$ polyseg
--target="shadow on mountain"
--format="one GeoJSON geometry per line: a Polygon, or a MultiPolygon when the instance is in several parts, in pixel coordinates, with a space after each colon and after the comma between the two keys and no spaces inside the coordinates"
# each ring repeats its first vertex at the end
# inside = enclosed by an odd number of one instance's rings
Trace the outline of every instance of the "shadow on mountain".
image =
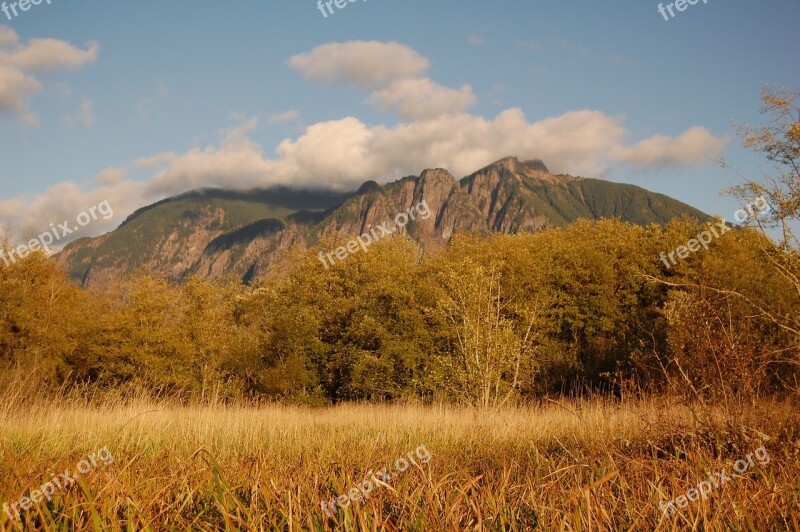
{"type": "Polygon", "coordinates": [[[215,253],[229,249],[234,246],[240,244],[245,244],[261,236],[270,236],[283,230],[287,227],[282,221],[274,218],[269,218],[258,221],[254,223],[218,237],[211,241],[205,248],[204,254],[215,253]]]}
{"type": "Polygon", "coordinates": [[[219,199],[245,201],[255,203],[261,203],[275,207],[297,210],[305,209],[318,210],[325,210],[334,208],[353,196],[354,192],[338,192],[322,190],[297,190],[281,186],[267,189],[256,189],[248,191],[239,191],[208,188],[191,191],[183,194],[165,199],[137,210],[133,213],[122,223],[120,227],[124,226],[147,212],[157,207],[181,200],[197,201],[201,203],[211,199],[219,199]]]}

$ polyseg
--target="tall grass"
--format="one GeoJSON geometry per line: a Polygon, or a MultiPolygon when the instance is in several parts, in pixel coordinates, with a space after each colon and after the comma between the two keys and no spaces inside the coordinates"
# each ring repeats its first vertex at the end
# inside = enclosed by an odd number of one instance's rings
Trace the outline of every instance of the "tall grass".
{"type": "Polygon", "coordinates": [[[794,404],[772,401],[735,410],[705,410],[702,424],[691,408],[659,399],[620,402],[605,400],[547,402],[539,406],[485,411],[443,406],[349,404],[321,409],[271,404],[256,405],[212,403],[190,406],[144,400],[105,400],[99,407],[79,395],[50,399],[42,395],[32,398],[21,384],[8,389],[0,406],[0,502],[12,503],[47,481],[49,474],[62,471],[101,447],[108,447],[116,461],[93,469],[82,481],[22,514],[21,522],[0,514],[0,525],[6,529],[83,530],[329,530],[682,530],[689,529],[800,530],[800,419],[794,404]],[[429,464],[411,467],[366,501],[353,503],[330,519],[321,510],[320,503],[344,492],[424,443],[433,455],[429,464]],[[773,459],[712,492],[707,501],[692,502],[675,517],[662,517],[657,502],[674,499],[712,472],[727,468],[763,443],[773,459]]]}

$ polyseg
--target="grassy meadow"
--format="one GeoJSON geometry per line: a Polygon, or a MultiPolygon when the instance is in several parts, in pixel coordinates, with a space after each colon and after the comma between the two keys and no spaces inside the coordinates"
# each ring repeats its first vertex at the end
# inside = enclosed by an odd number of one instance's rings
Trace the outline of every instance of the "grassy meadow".
{"type": "MultiPolygon", "coordinates": [[[[78,288],[51,258],[37,252],[0,272],[0,530],[193,530],[546,531],[800,530],[800,239],[794,233],[800,210],[800,94],[765,89],[763,103],[776,122],[762,128],[740,130],[745,146],[779,164],[778,177],[729,189],[745,205],[763,205],[749,222],[699,249],[706,222],[684,218],[643,227],[619,220],[584,220],[525,234],[457,234],[437,253],[426,254],[413,238],[388,238],[328,268],[320,266],[317,254],[335,244],[323,239],[316,248],[295,249],[262,278],[246,283],[194,276],[176,284],[152,272],[129,272],[107,287],[78,288]],[[671,249],[683,260],[671,267],[665,260],[671,249]],[[781,228],[777,243],[765,230],[781,228]]],[[[629,199],[608,197],[608,205],[624,205],[629,199]]],[[[0,237],[0,251],[11,249],[0,237]]]]}
{"type": "Polygon", "coordinates": [[[8,396],[0,409],[0,499],[9,505],[61,472],[105,446],[115,457],[110,465],[99,464],[70,487],[57,491],[51,502],[43,502],[22,513],[22,521],[11,521],[7,514],[0,515],[0,527],[8,530],[459,530],[800,530],[800,417],[794,404],[772,401],[727,409],[669,403],[668,399],[631,401],[601,400],[544,402],[537,406],[487,410],[442,406],[348,404],[325,408],[265,404],[255,405],[210,404],[191,406],[140,400],[94,404],[68,399],[40,399],[31,404],[8,396]],[[386,485],[372,491],[369,501],[353,502],[331,519],[324,514],[319,503],[346,492],[369,476],[424,444],[432,455],[429,463],[413,465],[386,485]],[[769,450],[770,463],[756,466],[670,517],[663,516],[657,502],[676,498],[715,471],[725,470],[763,444],[769,450]]]}

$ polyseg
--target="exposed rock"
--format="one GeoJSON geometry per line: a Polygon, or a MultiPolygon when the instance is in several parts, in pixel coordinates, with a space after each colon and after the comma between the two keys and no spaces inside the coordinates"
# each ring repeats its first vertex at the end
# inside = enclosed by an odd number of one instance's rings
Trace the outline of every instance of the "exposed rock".
{"type": "Polygon", "coordinates": [[[637,224],[664,223],[684,213],[704,221],[709,218],[703,213],[670,198],[633,186],[552,173],[540,159],[521,161],[515,157],[505,157],[458,181],[445,169],[436,168],[383,185],[368,180],[354,193],[340,195],[323,191],[294,191],[284,188],[245,192],[206,190],[181,195],[138,210],[116,230],[106,235],[72,242],[58,257],[59,263],[70,272],[73,279],[85,286],[102,286],[137,268],[152,272],[178,282],[193,274],[212,279],[227,276],[249,281],[260,277],[291,248],[314,246],[322,239],[342,240],[365,233],[388,221],[393,228],[395,217],[425,202],[432,214],[425,220],[418,216],[399,231],[416,240],[427,251],[446,244],[456,232],[516,233],[563,225],[579,218],[617,217],[637,224]]]}

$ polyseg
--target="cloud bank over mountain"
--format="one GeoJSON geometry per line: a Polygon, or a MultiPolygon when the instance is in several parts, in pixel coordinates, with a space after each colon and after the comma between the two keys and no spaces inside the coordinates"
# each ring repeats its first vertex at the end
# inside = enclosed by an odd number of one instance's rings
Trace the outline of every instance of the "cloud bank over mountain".
{"type": "MultiPolygon", "coordinates": [[[[107,227],[92,226],[96,232],[108,230],[140,206],[202,186],[241,189],[278,185],[339,190],[354,189],[367,180],[386,182],[432,167],[445,167],[459,177],[509,154],[545,160],[552,171],[594,177],[625,168],[642,171],[701,165],[721,155],[729,138],[716,136],[701,126],[693,126],[675,137],[660,135],[631,141],[632,134],[625,126],[625,116],[610,116],[599,110],[584,109],[530,121],[520,108],[507,108],[492,118],[471,114],[466,110],[478,100],[469,84],[458,88],[442,86],[425,76],[431,62],[414,49],[398,42],[352,41],[324,44],[288,59],[286,64],[312,83],[343,86],[365,93],[365,102],[387,113],[395,112],[400,120],[392,125],[367,123],[354,116],[310,124],[297,137],[283,139],[270,157],[251,136],[269,118],[250,117],[220,132],[219,142],[180,153],[171,152],[148,154],[119,167],[107,168],[81,186],[70,181],[58,184],[32,198],[0,199],[0,217],[14,221],[21,233],[38,231],[108,199],[117,216],[107,227]]],[[[10,111],[33,121],[25,103],[38,84],[27,72],[39,68],[77,68],[96,59],[98,46],[92,43],[86,51],[60,41],[33,40],[27,45],[20,45],[15,33],[0,32],[0,81],[11,79],[0,92],[0,110],[10,111]]]]}
{"type": "Polygon", "coordinates": [[[30,39],[27,44],[22,43],[14,30],[6,26],[0,26],[0,113],[11,114],[21,122],[32,127],[39,126],[39,117],[30,110],[28,104],[31,98],[42,89],[42,83],[37,79],[36,74],[64,70],[74,70],[96,61],[99,51],[99,44],[89,42],[85,50],[64,41],[55,39],[30,39]]]}

